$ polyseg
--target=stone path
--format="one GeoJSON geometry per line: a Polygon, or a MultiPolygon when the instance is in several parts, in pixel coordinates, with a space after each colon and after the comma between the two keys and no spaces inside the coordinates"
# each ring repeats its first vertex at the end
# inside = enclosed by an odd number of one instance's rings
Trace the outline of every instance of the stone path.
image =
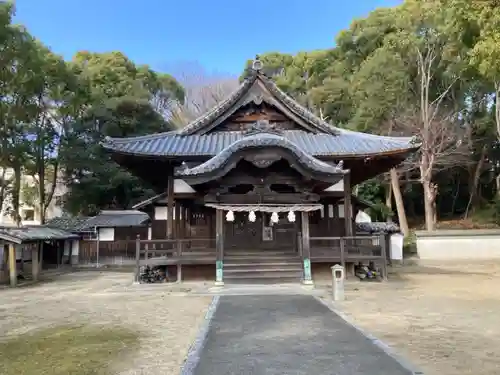
{"type": "Polygon", "coordinates": [[[210,325],[205,342],[193,371],[193,375],[328,375],[408,375],[413,373],[406,369],[374,343],[312,296],[282,296],[221,296],[210,325]]]}

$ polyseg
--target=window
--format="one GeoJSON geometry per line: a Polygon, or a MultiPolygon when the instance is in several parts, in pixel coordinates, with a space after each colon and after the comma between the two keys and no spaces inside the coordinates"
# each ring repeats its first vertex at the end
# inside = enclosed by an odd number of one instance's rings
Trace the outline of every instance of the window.
{"type": "Polygon", "coordinates": [[[28,209],[22,209],[21,212],[21,219],[24,221],[34,221],[35,219],[35,210],[30,208],[26,208],[28,209]]]}

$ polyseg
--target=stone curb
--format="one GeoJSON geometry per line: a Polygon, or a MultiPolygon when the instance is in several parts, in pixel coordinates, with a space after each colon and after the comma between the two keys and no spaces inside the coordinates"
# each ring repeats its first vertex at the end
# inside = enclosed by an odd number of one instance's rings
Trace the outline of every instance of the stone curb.
{"type": "Polygon", "coordinates": [[[375,345],[384,351],[387,355],[391,357],[405,369],[413,375],[424,375],[424,373],[418,369],[412,364],[408,361],[399,355],[388,345],[382,341],[366,331],[354,323],[351,318],[336,308],[331,301],[327,301],[317,296],[312,296],[317,300],[342,319],[349,325],[358,331],[375,345]]]}
{"type": "Polygon", "coordinates": [[[194,371],[200,360],[201,353],[205,345],[209,329],[210,329],[211,323],[216,310],[219,304],[220,296],[214,296],[210,305],[206,313],[204,323],[203,323],[195,340],[191,346],[189,350],[185,361],[183,365],[181,370],[180,375],[190,375],[194,374],[194,371]]]}

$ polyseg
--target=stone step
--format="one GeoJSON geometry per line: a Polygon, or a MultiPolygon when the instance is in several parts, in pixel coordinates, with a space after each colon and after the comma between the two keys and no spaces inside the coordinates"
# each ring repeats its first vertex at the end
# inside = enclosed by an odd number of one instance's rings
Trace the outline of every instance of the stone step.
{"type": "Polygon", "coordinates": [[[274,266],[269,267],[268,265],[264,265],[258,264],[260,265],[252,265],[248,267],[228,267],[224,266],[224,274],[227,275],[250,274],[257,274],[269,272],[275,273],[278,275],[284,272],[302,272],[302,268],[298,265],[283,265],[278,267],[274,266]]]}
{"type": "Polygon", "coordinates": [[[224,282],[227,283],[275,283],[287,283],[291,282],[296,283],[300,282],[302,278],[302,270],[256,270],[250,271],[246,270],[245,272],[224,272],[224,282]]]}
{"type": "Polygon", "coordinates": [[[285,261],[289,260],[296,261],[300,261],[300,257],[296,255],[265,255],[267,256],[261,255],[225,255],[223,259],[226,262],[244,262],[245,260],[260,261],[264,262],[275,261],[285,261]]]}
{"type": "Polygon", "coordinates": [[[251,271],[256,269],[265,270],[278,270],[282,269],[289,270],[301,270],[302,266],[300,262],[294,261],[285,262],[258,262],[234,263],[224,262],[224,272],[228,271],[251,271]]]}
{"type": "Polygon", "coordinates": [[[299,255],[293,254],[284,254],[286,255],[280,254],[229,254],[231,255],[224,254],[223,260],[224,259],[239,259],[243,258],[262,259],[264,260],[269,259],[300,259],[299,255]]]}
{"type": "Polygon", "coordinates": [[[302,280],[300,276],[299,278],[295,277],[277,277],[255,278],[232,278],[224,280],[225,285],[259,285],[282,284],[299,284],[302,280]]]}

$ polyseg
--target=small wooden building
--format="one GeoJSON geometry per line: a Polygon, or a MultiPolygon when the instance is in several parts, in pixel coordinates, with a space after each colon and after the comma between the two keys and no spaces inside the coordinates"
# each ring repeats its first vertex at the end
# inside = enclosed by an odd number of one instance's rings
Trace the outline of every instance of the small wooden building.
{"type": "Polygon", "coordinates": [[[28,227],[4,227],[0,228],[0,282],[6,282],[10,279],[10,284],[14,287],[17,283],[18,276],[21,272],[25,276],[32,276],[35,281],[38,279],[39,274],[42,269],[61,265],[64,248],[71,247],[73,242],[78,242],[79,236],[64,230],[42,226],[30,226],[28,227]]]}
{"type": "Polygon", "coordinates": [[[161,194],[134,208],[145,210],[152,218],[152,240],[139,242],[139,264],[177,264],[180,271],[182,264],[214,264],[217,284],[242,280],[281,281],[301,280],[306,284],[312,282],[311,263],[340,263],[345,265],[372,260],[385,265],[384,244],[377,236],[358,236],[355,232],[351,188],[398,165],[417,149],[410,138],[378,136],[337,128],[321,120],[279,89],[262,71],[262,63],[256,58],[251,72],[236,91],[210,111],[180,130],[129,138],[107,138],[102,145],[119,164],[155,186],[161,194]],[[154,256],[149,260],[153,248],[154,256]]]}
{"type": "Polygon", "coordinates": [[[135,264],[135,241],[138,236],[144,240],[150,238],[151,220],[146,213],[136,210],[103,210],[98,215],[91,217],[64,217],[54,218],[46,224],[50,227],[64,229],[80,236],[81,240],[70,249],[65,249],[64,255],[66,260],[70,257],[70,264],[95,265],[135,264]]]}

